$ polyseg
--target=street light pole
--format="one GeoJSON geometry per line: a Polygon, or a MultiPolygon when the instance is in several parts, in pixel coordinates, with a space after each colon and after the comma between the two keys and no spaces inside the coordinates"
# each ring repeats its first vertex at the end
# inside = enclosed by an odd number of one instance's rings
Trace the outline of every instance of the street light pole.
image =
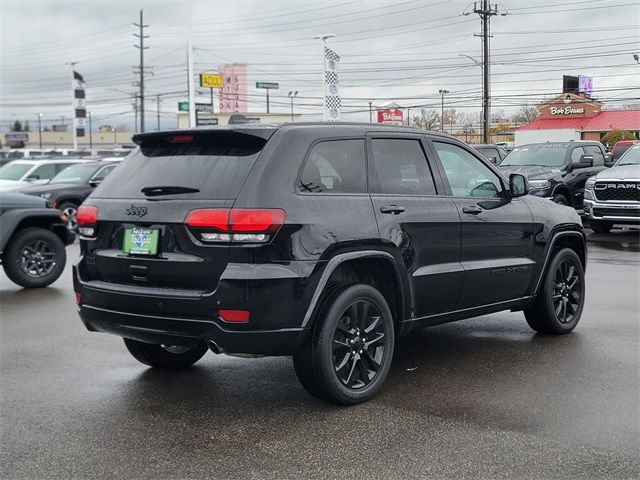
{"type": "Polygon", "coordinates": [[[291,108],[291,122],[294,122],[294,105],[293,107],[294,98],[298,95],[298,91],[290,91],[288,94],[289,98],[290,96],[291,108]]]}
{"type": "Polygon", "coordinates": [[[117,128],[113,127],[112,126],[112,130],[114,134],[114,147],[117,147],[117,128]]]}
{"type": "Polygon", "coordinates": [[[372,123],[372,101],[369,101],[369,123],[372,123]]]}
{"type": "Polygon", "coordinates": [[[441,131],[444,132],[444,96],[449,93],[449,91],[445,89],[441,89],[440,88],[439,93],[441,96],[441,131]]]}
{"type": "Polygon", "coordinates": [[[38,122],[39,140],[39,148],[42,149],[42,127],[41,123],[42,113],[38,113],[38,122]]]}

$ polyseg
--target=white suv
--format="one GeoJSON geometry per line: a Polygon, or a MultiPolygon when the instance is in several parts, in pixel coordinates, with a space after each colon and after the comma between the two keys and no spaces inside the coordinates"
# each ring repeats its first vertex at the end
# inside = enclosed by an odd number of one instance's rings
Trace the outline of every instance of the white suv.
{"type": "Polygon", "coordinates": [[[16,190],[27,185],[38,185],[47,184],[54,177],[63,170],[68,167],[75,164],[82,163],[83,159],[75,159],[71,160],[63,159],[49,159],[37,160],[15,160],[0,167],[0,191],[9,191],[16,190]]]}

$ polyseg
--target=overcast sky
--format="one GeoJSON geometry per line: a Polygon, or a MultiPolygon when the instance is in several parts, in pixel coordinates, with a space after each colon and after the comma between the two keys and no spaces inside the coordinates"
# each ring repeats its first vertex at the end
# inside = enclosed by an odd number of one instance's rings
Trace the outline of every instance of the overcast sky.
{"type": "MultiPolygon", "coordinates": [[[[321,113],[321,48],[314,35],[333,33],[328,45],[341,55],[340,78],[344,120],[366,120],[369,100],[375,105],[390,100],[407,107],[440,108],[439,88],[451,91],[445,102],[463,112],[480,111],[481,69],[463,54],[480,60],[480,20],[472,11],[469,0],[192,0],[192,24],[196,72],[211,71],[228,62],[248,63],[250,109],[265,112],[264,91],[255,90],[255,81],[280,82],[280,90],[272,93],[272,111],[289,112],[288,91],[299,90],[295,111],[313,116],[321,113]]],[[[3,131],[16,119],[35,121],[40,111],[46,123],[60,123],[60,116],[72,117],[69,62],[78,62],[75,68],[86,78],[87,106],[98,124],[120,125],[133,123],[131,92],[135,91],[132,67],[140,62],[132,23],[137,22],[140,8],[144,10],[148,48],[145,63],[153,67],[153,75],[147,78],[147,129],[156,129],[156,94],[163,94],[160,108],[163,128],[175,126],[178,101],[186,97],[187,1],[91,0],[76,1],[52,0],[0,0],[2,11],[0,18],[0,127],[3,131]]],[[[594,77],[594,95],[612,106],[640,102],[640,68],[631,55],[640,51],[640,8],[635,0],[503,0],[498,10],[510,15],[492,17],[492,89],[494,110],[516,111],[520,105],[538,102],[560,92],[563,74],[582,74],[594,77]]]]}

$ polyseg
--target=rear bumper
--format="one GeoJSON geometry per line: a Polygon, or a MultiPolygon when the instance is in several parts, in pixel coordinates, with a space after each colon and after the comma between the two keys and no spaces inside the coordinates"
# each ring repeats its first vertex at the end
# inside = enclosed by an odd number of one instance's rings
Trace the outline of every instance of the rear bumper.
{"type": "Polygon", "coordinates": [[[154,344],[177,345],[194,345],[203,341],[213,341],[222,353],[256,354],[263,355],[291,355],[298,347],[302,339],[303,330],[299,328],[274,330],[255,330],[235,331],[226,329],[212,321],[135,314],[85,305],[81,305],[78,311],[84,324],[89,331],[102,332],[154,344]]]}
{"type": "Polygon", "coordinates": [[[304,340],[306,331],[301,325],[316,284],[309,279],[316,262],[300,265],[289,265],[276,268],[271,264],[261,270],[259,266],[243,266],[230,264],[214,292],[201,292],[82,280],[82,257],[73,267],[74,290],[80,295],[79,314],[87,330],[107,333],[155,344],[190,345],[203,341],[214,341],[220,350],[229,353],[272,355],[287,355],[296,351],[304,340]],[[249,310],[249,323],[226,323],[217,315],[220,309],[249,310]]]}

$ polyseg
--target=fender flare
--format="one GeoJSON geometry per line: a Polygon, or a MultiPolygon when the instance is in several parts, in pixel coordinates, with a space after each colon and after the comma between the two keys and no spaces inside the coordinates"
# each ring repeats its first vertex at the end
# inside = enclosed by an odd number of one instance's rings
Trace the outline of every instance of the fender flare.
{"type": "MultiPolygon", "coordinates": [[[[390,253],[377,250],[366,250],[366,251],[342,253],[336,255],[329,260],[324,270],[316,287],[302,322],[301,328],[305,329],[312,318],[322,294],[332,273],[343,263],[356,259],[371,258],[382,258],[390,262],[393,266],[399,291],[398,293],[401,305],[402,316],[404,316],[405,306],[404,290],[399,271],[395,259],[390,253]]],[[[403,319],[398,319],[399,323],[403,319]]]]}
{"type": "Polygon", "coordinates": [[[532,295],[534,297],[538,294],[540,286],[545,275],[551,258],[551,254],[558,238],[564,236],[576,236],[581,240],[585,254],[585,263],[583,267],[586,272],[587,250],[586,239],[583,233],[579,231],[565,231],[563,232],[556,232],[548,242],[546,249],[544,261],[534,289],[532,295]]]}
{"type": "Polygon", "coordinates": [[[14,209],[4,212],[0,217],[0,252],[2,252],[20,224],[22,222],[27,219],[41,219],[49,225],[59,224],[64,225],[60,218],[61,213],[57,210],[46,208],[30,208],[28,209],[14,209]]]}

